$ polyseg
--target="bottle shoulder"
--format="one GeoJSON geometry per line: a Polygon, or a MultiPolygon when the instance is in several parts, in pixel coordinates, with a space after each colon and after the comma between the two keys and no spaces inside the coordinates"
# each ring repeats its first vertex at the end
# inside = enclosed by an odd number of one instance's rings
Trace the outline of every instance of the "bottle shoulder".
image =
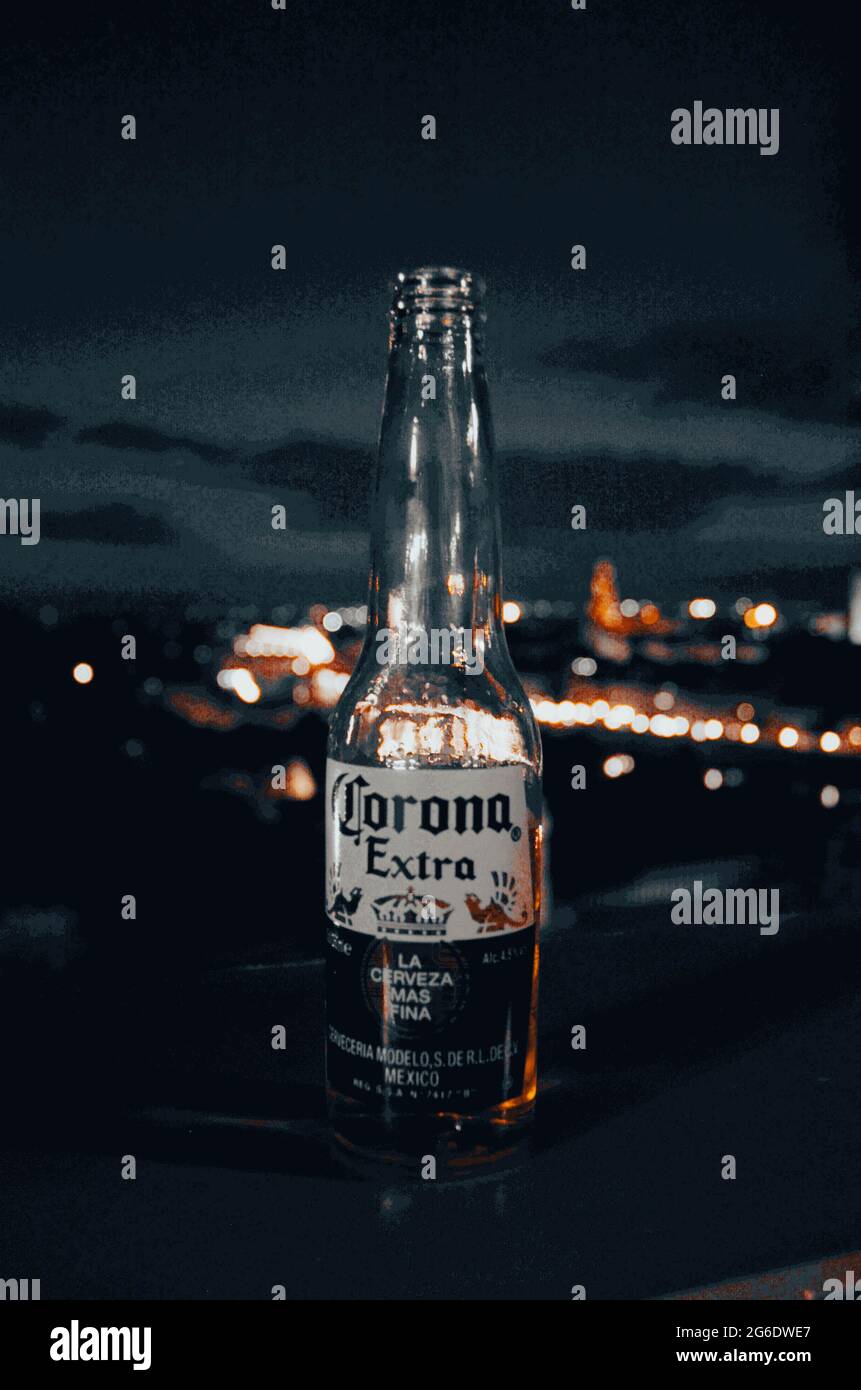
{"type": "Polygon", "coordinates": [[[524,765],[539,777],[541,770],[541,741],[529,702],[506,652],[497,650],[481,671],[470,673],[456,667],[385,665],[361,657],[329,724],[328,756],[344,761],[358,761],[386,765],[434,767],[524,765]]]}

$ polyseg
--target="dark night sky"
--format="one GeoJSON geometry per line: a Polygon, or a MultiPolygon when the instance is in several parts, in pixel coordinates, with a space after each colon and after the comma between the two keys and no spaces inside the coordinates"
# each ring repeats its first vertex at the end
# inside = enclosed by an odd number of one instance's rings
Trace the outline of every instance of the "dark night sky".
{"type": "Polygon", "coordinates": [[[232,4],[135,3],[80,12],[53,5],[31,12],[0,59],[3,112],[1,458],[5,495],[41,496],[45,537],[39,547],[0,546],[0,587],[20,593],[48,585],[122,586],[243,596],[326,576],[335,597],[362,591],[368,458],[375,441],[385,363],[386,284],[399,266],[431,262],[469,265],[488,278],[488,359],[502,470],[509,581],[561,594],[580,584],[592,555],[609,550],[650,593],[704,576],[846,564],[853,542],[821,536],[821,504],[832,478],[851,479],[859,448],[855,283],[850,265],[843,32],[837,3],[590,0],[584,14],[553,3],[318,4],[243,0],[232,4]],[[767,159],[751,148],[677,148],[669,140],[671,110],[700,100],[718,107],[780,107],[780,153],[767,159]],[[566,518],[575,500],[590,506],[590,528],[573,567],[566,518]],[[296,529],[290,539],[267,534],[270,502],[285,501],[296,529]],[[137,373],[139,401],[119,401],[119,376],[137,373]],[[739,401],[720,401],[722,373],[738,375],[739,401]],[[131,111],[139,123],[136,143],[120,140],[120,118],[131,111]],[[588,271],[568,268],[572,243],[587,244],[588,271]],[[269,247],[286,243],[288,270],[270,271],[269,247]],[[419,138],[423,114],[437,116],[436,142],[419,138]],[[350,447],[302,451],[315,438],[350,447]]]}

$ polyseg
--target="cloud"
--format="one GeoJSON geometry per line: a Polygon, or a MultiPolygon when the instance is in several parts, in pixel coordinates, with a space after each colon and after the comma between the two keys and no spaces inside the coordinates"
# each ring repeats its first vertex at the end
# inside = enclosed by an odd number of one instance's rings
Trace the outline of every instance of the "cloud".
{"type": "MultiPolygon", "coordinates": [[[[507,574],[528,592],[567,593],[576,567],[587,569],[600,553],[616,555],[639,593],[672,592],[729,568],[813,565],[825,571],[847,562],[842,549],[821,544],[822,499],[854,484],[860,450],[858,432],[846,426],[789,420],[732,404],[654,409],[654,386],[594,374],[575,377],[549,371],[543,380],[535,373],[508,373],[493,399],[514,429],[500,431],[509,448],[497,455],[507,574]],[[573,505],[586,505],[589,529],[575,537],[569,525],[573,505]]],[[[212,597],[285,592],[358,595],[364,575],[374,452],[368,445],[295,433],[266,448],[231,440],[229,448],[209,443],[181,424],[175,429],[118,421],[68,426],[53,412],[37,408],[10,408],[34,451],[0,445],[5,494],[41,497],[44,545],[0,547],[0,589],[62,584],[102,595],[121,591],[206,592],[212,597]],[[270,514],[275,503],[286,506],[287,531],[273,531],[270,514]]]]}
{"type": "Polygon", "coordinates": [[[42,522],[42,537],[53,540],[80,541],[138,546],[164,545],[174,543],[177,538],[172,528],[158,515],[142,512],[126,503],[110,503],[105,505],[61,512],[49,510],[44,514],[42,522]]]}
{"type": "Polygon", "coordinates": [[[534,455],[516,454],[499,459],[500,489],[504,509],[517,526],[540,525],[567,527],[572,505],[579,504],[586,506],[588,527],[620,527],[631,533],[676,530],[701,514],[709,504],[743,490],[751,495],[770,495],[781,487],[776,478],[764,477],[745,464],[728,462],[692,467],[682,459],[658,455],[630,457],[610,454],[549,459],[534,455]]]}
{"type": "Polygon", "coordinates": [[[861,488],[861,454],[860,456],[850,460],[845,467],[840,468],[819,477],[818,486],[824,496],[838,494],[842,491],[861,488]]]}
{"type": "Polygon", "coordinates": [[[46,408],[35,408],[13,403],[0,404],[0,440],[24,448],[37,448],[43,445],[51,433],[62,427],[65,419],[46,408]]]}
{"type": "Polygon", "coordinates": [[[309,439],[291,441],[275,448],[253,454],[242,460],[241,475],[260,485],[288,488],[297,493],[310,495],[317,501],[320,516],[324,522],[350,521],[353,525],[366,523],[375,456],[371,451],[332,440],[309,439]]]}
{"type": "Polygon", "coordinates": [[[150,452],[191,452],[207,462],[220,462],[233,459],[235,451],[208,442],[186,437],[179,437],[150,426],[120,421],[114,421],[78,430],[76,437],[78,442],[99,445],[109,448],[150,452]]]}
{"type": "Polygon", "coordinates": [[[822,314],[821,319],[796,323],[773,320],[711,321],[663,326],[626,344],[571,338],[539,355],[542,366],[583,374],[595,373],[655,384],[654,405],[687,401],[705,404],[720,400],[720,382],[725,373],[736,376],[739,406],[771,412],[792,419],[844,424],[861,424],[861,391],[858,378],[859,334],[835,326],[833,315],[822,314]]]}
{"type": "Polygon", "coordinates": [[[236,469],[238,477],[190,477],[181,453],[121,451],[64,441],[39,450],[25,461],[18,450],[0,444],[0,468],[8,495],[40,497],[42,541],[33,547],[12,543],[0,546],[0,593],[83,593],[102,602],[114,594],[204,594],[214,602],[248,600],[283,603],[285,594],[340,591],[345,599],[361,590],[353,587],[356,577],[366,575],[367,541],[364,531],[322,523],[314,500],[285,486],[270,490],[250,485],[236,469]],[[287,529],[276,531],[271,525],[273,502],[286,507],[287,529]]]}

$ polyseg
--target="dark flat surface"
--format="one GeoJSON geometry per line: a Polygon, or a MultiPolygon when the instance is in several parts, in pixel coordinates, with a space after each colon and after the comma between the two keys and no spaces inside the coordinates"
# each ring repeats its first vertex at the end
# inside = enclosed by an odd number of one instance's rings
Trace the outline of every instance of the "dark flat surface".
{"type": "MultiPolygon", "coordinates": [[[[330,1166],[323,1137],[321,1075],[322,967],[314,961],[209,970],[202,979],[186,974],[156,995],[139,979],[136,1000],[158,999],[158,1008],[114,1006],[123,1024],[113,1071],[101,1048],[98,1063],[18,1110],[2,1181],[3,1258],[23,1277],[42,1278],[42,1298],[261,1298],[282,1283],[289,1297],[568,1298],[572,1284],[584,1284],[589,1299],[655,1296],[852,1249],[859,1231],[857,1064],[860,1040],[855,922],[802,916],[782,923],[778,937],[762,938],[752,928],[670,928],[662,912],[630,910],[571,919],[563,910],[546,936],[542,972],[542,1089],[533,1154],[512,1172],[457,1184],[360,1181],[330,1166]],[[279,1021],[288,1025],[288,1049],[273,1053],[269,1029],[279,1021]],[[571,1026],[587,1024],[587,1051],[569,1049],[571,1026]],[[120,1179],[121,1155],[137,1156],[137,1180],[120,1179]],[[721,1180],[721,1159],[736,1156],[737,1180],[721,1180]]],[[[80,980],[78,1006],[86,1016],[88,981],[80,980]]]]}

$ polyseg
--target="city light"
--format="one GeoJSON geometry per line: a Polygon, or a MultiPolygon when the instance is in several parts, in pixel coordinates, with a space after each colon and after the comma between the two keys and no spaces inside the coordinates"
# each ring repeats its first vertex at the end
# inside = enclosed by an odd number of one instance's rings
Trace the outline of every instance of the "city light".
{"type": "Polygon", "coordinates": [[[838,788],[834,785],[828,784],[821,789],[820,796],[820,800],[823,807],[827,809],[832,809],[839,803],[840,795],[838,788]]]}
{"type": "Polygon", "coordinates": [[[650,729],[652,733],[660,737],[671,737],[675,736],[677,732],[675,720],[664,714],[653,715],[650,721],[650,729]]]}
{"type": "Polygon", "coordinates": [[[610,710],[605,720],[606,727],[611,728],[616,728],[631,725],[635,717],[635,710],[631,705],[614,705],[610,710]]]}
{"type": "Polygon", "coordinates": [[[688,612],[692,618],[700,620],[708,619],[714,616],[716,610],[716,606],[713,600],[708,598],[697,598],[690,601],[688,608],[688,612]]]}
{"type": "Polygon", "coordinates": [[[307,801],[313,799],[317,790],[316,782],[310,769],[304,759],[297,757],[290,760],[285,769],[285,781],[284,794],[290,799],[300,801],[307,801]]]}
{"type": "Polygon", "coordinates": [[[771,603],[760,603],[760,604],[748,607],[744,612],[744,622],[751,629],[771,627],[777,620],[778,614],[776,609],[771,603]]]}
{"type": "Polygon", "coordinates": [[[94,674],[94,669],[89,663],[81,662],[75,665],[72,672],[73,678],[76,683],[83,685],[89,684],[93,680],[94,674]]]}
{"type": "MultiPolygon", "coordinates": [[[[652,688],[637,675],[596,680],[599,664],[628,664],[633,654],[665,663],[691,660],[712,665],[720,656],[720,642],[685,638],[686,622],[665,620],[656,605],[644,599],[621,599],[610,562],[595,565],[583,641],[595,644],[595,656],[583,653],[570,660],[568,684],[552,694],[531,686],[529,697],[537,722],[561,733],[578,729],[602,729],[627,738],[649,736],[663,740],[686,739],[698,745],[708,741],[855,756],[861,754],[861,719],[823,732],[790,723],[797,711],[778,709],[770,695],[724,699],[725,709],[661,677],[652,688]],[[653,640],[656,629],[666,641],[653,640]]],[[[335,707],[346,685],[358,648],[352,630],[366,622],[365,607],[330,608],[320,602],[308,609],[308,618],[291,627],[258,622],[233,640],[234,665],[228,655],[217,683],[247,705],[264,701],[263,720],[285,725],[289,718],[285,705],[306,706],[323,713],[335,707]],[[349,638],[337,652],[328,634],[349,638]]],[[[536,600],[530,605],[507,599],[501,606],[505,624],[518,623],[526,612],[536,617],[573,616],[575,604],[536,600]]],[[[741,597],[734,606],[748,628],[763,633],[781,621],[776,605],[741,597]]],[[[718,601],[699,595],[682,606],[694,623],[716,616],[718,601]]],[[[769,660],[771,656],[764,642],[745,645],[749,660],[769,660]]],[[[91,665],[81,662],[72,671],[76,682],[84,685],[94,678],[91,665]]],[[[447,575],[449,593],[466,590],[463,574],[447,575]]],[[[808,631],[817,631],[815,616],[807,619],[808,631]]],[[[729,773],[723,772],[721,785],[730,786],[729,773]]]]}
{"type": "Polygon", "coordinates": [[[723,785],[724,779],[722,772],[718,769],[714,768],[710,768],[706,770],[703,780],[705,787],[709,790],[717,790],[723,785]]]}
{"type": "Polygon", "coordinates": [[[322,668],[315,672],[312,681],[313,692],[321,706],[331,708],[335,706],[349,679],[348,672],[340,672],[327,668],[322,668]]]}
{"type": "MultiPolygon", "coordinates": [[[[657,696],[666,696],[670,693],[661,689],[651,693],[627,685],[609,689],[610,698],[552,700],[545,696],[532,696],[531,703],[537,721],[556,729],[568,729],[578,726],[601,726],[610,732],[628,732],[637,735],[649,734],[662,739],[686,737],[695,743],[723,740],[737,741],[749,747],[765,742],[787,751],[818,748],[827,753],[857,753],[861,748],[861,726],[855,724],[844,737],[832,729],[820,735],[806,732],[786,723],[779,723],[776,710],[764,728],[752,720],[740,718],[754,711],[751,702],[741,702],[725,721],[715,717],[703,718],[688,700],[680,707],[680,696],[672,697],[674,713],[657,712],[650,715],[646,710],[657,703],[657,696]]],[[[728,776],[723,783],[729,785],[728,776]]]]}
{"type": "Polygon", "coordinates": [[[234,692],[244,703],[253,704],[260,700],[261,690],[250,671],[242,668],[225,668],[218,673],[217,680],[218,687],[234,692]]]}
{"type": "Polygon", "coordinates": [[[241,656],[287,658],[292,659],[303,656],[314,666],[325,665],[333,660],[335,652],[327,637],[315,627],[284,628],[263,624],[253,624],[249,633],[238,636],[234,642],[234,653],[241,656]]]}
{"type": "Polygon", "coordinates": [[[614,779],[626,774],[633,770],[634,766],[634,759],[629,755],[612,755],[605,760],[603,764],[603,772],[609,779],[614,779]]]}

